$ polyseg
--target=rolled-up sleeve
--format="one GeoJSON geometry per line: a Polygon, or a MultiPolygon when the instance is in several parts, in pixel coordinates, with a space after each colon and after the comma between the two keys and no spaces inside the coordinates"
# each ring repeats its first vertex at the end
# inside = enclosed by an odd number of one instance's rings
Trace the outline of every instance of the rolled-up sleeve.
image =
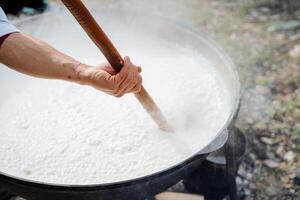
{"type": "Polygon", "coordinates": [[[15,26],[10,23],[9,22],[4,12],[0,6],[0,37],[4,36],[10,33],[16,32],[20,32],[19,31],[15,26]]]}

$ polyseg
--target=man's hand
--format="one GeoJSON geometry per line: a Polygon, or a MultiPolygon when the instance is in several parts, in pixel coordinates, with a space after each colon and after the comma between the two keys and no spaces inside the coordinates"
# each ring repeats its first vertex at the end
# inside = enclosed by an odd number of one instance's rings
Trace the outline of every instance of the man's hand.
{"type": "Polygon", "coordinates": [[[141,90],[142,78],[140,75],[141,68],[131,63],[129,57],[124,57],[124,65],[121,71],[117,74],[114,70],[108,63],[97,67],[93,67],[85,65],[76,60],[75,59],[60,52],[46,43],[22,33],[13,33],[5,40],[0,49],[0,61],[13,69],[26,74],[37,77],[51,79],[56,79],[70,81],[90,86],[114,96],[119,97],[131,92],[136,93],[141,90]]]}
{"type": "Polygon", "coordinates": [[[142,78],[140,74],[141,70],[141,67],[135,65],[130,61],[129,57],[124,57],[124,65],[120,72],[116,73],[114,69],[109,65],[111,64],[106,63],[97,67],[92,67],[84,66],[84,69],[79,72],[80,79],[82,79],[82,84],[86,84],[91,86],[97,89],[116,97],[121,97],[127,93],[137,93],[141,90],[142,84],[142,78]]]}

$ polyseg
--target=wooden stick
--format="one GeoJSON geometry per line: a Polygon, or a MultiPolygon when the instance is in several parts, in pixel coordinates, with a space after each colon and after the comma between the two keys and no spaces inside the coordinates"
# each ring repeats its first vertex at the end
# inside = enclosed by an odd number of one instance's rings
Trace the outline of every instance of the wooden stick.
{"type": "MultiPolygon", "coordinates": [[[[118,72],[120,71],[123,66],[124,62],[122,58],[119,53],[110,40],[101,28],[85,6],[81,0],[62,0],[62,1],[79,23],[98,48],[99,48],[113,68],[118,72]]],[[[140,101],[146,111],[148,112],[159,128],[165,131],[171,131],[171,129],[162,113],[144,87],[142,87],[141,91],[135,94],[136,98],[140,101]]]]}

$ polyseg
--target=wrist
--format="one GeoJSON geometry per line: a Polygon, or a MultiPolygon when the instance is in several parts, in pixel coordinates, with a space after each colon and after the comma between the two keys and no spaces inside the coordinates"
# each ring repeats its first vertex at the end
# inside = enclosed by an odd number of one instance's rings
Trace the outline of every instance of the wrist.
{"type": "Polygon", "coordinates": [[[74,62],[76,63],[73,63],[72,71],[72,75],[68,76],[68,79],[79,84],[84,85],[89,85],[90,83],[89,72],[91,67],[82,63],[78,62],[74,62]]]}

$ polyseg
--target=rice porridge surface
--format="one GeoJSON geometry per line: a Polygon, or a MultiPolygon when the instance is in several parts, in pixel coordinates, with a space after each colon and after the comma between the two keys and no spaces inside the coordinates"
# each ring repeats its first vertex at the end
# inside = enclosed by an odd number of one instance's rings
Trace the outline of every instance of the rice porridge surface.
{"type": "MultiPolygon", "coordinates": [[[[128,52],[134,63],[141,64],[143,68],[144,85],[175,130],[174,134],[160,131],[139,103],[132,94],[119,98],[112,97],[87,86],[82,86],[61,81],[36,79],[32,78],[34,83],[27,86],[19,92],[1,101],[0,108],[0,161],[0,171],[11,175],[41,182],[78,185],[108,183],[136,178],[160,171],[179,163],[201,150],[207,143],[223,126],[229,115],[228,92],[221,75],[210,62],[189,47],[179,48],[174,44],[167,44],[157,43],[159,50],[146,49],[143,51],[133,48],[128,52]]],[[[92,57],[85,57],[86,61],[96,59],[92,57]]]]}

